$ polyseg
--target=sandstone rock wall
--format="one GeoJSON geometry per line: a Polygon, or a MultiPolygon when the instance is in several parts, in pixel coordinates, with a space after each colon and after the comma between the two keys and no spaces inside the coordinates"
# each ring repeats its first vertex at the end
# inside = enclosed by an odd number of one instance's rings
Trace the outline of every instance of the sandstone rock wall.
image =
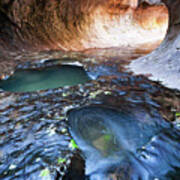
{"type": "MultiPolygon", "coordinates": [[[[81,51],[84,47],[88,48],[97,47],[93,45],[98,45],[98,47],[107,47],[112,45],[107,36],[99,31],[99,39],[92,40],[92,33],[89,33],[93,28],[89,25],[96,20],[96,13],[93,19],[92,14],[98,6],[104,8],[108,6],[108,13],[113,14],[135,12],[141,14],[140,19],[139,16],[133,15],[137,20],[141,26],[149,29],[155,25],[148,22],[154,17],[148,17],[153,13],[157,12],[157,8],[152,11],[152,7],[157,7],[152,4],[161,4],[161,0],[139,0],[138,2],[135,0],[121,0],[112,1],[98,0],[94,1],[74,0],[75,1],[67,0],[32,0],[28,1],[22,0],[0,0],[0,7],[0,69],[1,75],[14,69],[14,68],[17,63],[17,51],[24,52],[28,49],[35,51],[57,49],[81,51]],[[142,5],[142,2],[149,2],[152,6],[146,13],[141,13],[142,9],[136,10],[138,3],[142,5]],[[149,21],[142,20],[143,15],[149,18],[149,21]]],[[[166,38],[160,47],[147,56],[134,61],[129,65],[130,69],[136,73],[148,74],[152,74],[152,79],[163,81],[167,86],[180,89],[180,41],[180,0],[164,0],[163,2],[167,5],[170,15],[169,29],[166,38]]],[[[113,27],[113,24],[109,24],[107,27],[103,26],[104,30],[108,27],[113,27]]],[[[114,37],[113,45],[119,45],[114,37]]],[[[102,10],[98,16],[104,17],[103,11],[102,10]]],[[[163,18],[160,17],[158,22],[163,22],[163,18]]],[[[104,22],[106,23],[107,18],[104,22]]],[[[113,39],[109,36],[111,40],[113,39]]]]}
{"type": "Polygon", "coordinates": [[[163,2],[166,4],[169,10],[170,19],[168,32],[166,37],[164,41],[159,48],[154,51],[150,54],[137,60],[133,61],[130,65],[131,70],[132,70],[137,74],[152,74],[151,79],[156,80],[162,81],[162,83],[169,87],[174,88],[180,89],[180,12],[180,1],[178,0],[164,0],[163,2]]]}

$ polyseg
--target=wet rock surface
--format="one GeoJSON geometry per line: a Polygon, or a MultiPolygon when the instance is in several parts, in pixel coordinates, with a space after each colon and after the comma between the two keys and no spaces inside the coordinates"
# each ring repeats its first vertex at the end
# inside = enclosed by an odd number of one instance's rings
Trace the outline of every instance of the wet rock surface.
{"type": "Polygon", "coordinates": [[[156,179],[154,178],[163,179],[179,179],[180,172],[175,168],[179,167],[180,159],[178,153],[180,148],[179,139],[180,134],[178,130],[171,127],[171,125],[164,121],[155,109],[151,108],[149,111],[152,113],[147,112],[144,108],[137,105],[133,107],[124,109],[121,105],[112,110],[111,107],[97,106],[89,106],[71,111],[69,117],[70,131],[83,153],[84,157],[86,160],[86,174],[92,179],[107,179],[114,175],[115,177],[119,177],[121,179],[156,179]]]}
{"type": "MultiPolygon", "coordinates": [[[[78,171],[73,171],[77,168],[72,168],[72,160],[76,155],[76,150],[70,146],[72,137],[69,131],[66,112],[71,109],[87,106],[96,105],[101,105],[125,112],[130,111],[127,115],[128,117],[132,112],[138,121],[149,121],[143,115],[145,110],[148,117],[154,117],[159,122],[161,127],[169,121],[170,130],[165,126],[167,130],[164,132],[155,133],[155,138],[153,142],[149,141],[140,145],[147,146],[146,151],[142,148],[142,152],[135,153],[135,156],[139,158],[143,165],[147,166],[144,171],[151,174],[157,170],[156,175],[158,176],[162,173],[166,174],[170,173],[170,177],[179,173],[179,156],[175,153],[179,151],[179,144],[177,139],[179,138],[178,123],[174,121],[176,112],[180,111],[179,91],[173,91],[163,87],[157,83],[153,82],[142,76],[133,76],[120,70],[121,69],[113,60],[113,63],[108,62],[103,65],[91,64],[87,70],[96,79],[82,85],[53,89],[44,91],[24,93],[10,93],[2,91],[0,94],[0,128],[1,142],[0,150],[1,154],[0,163],[0,177],[3,179],[33,179],[40,178],[59,179],[62,177],[68,179],[68,174],[75,174],[83,179],[90,178],[89,175],[83,174],[82,168],[78,171]],[[154,167],[160,167],[164,161],[163,172],[154,167]],[[156,161],[149,161],[146,156],[149,156],[156,161]],[[153,152],[152,146],[157,146],[161,147],[155,148],[156,152],[153,152]],[[161,143],[161,137],[167,140],[165,145],[163,139],[161,143]],[[66,160],[61,162],[61,157],[66,160]],[[139,110],[132,110],[137,107],[139,110]],[[161,158],[166,159],[162,162],[161,158]],[[168,154],[168,159],[165,158],[168,154]],[[157,163],[156,166],[152,163],[157,163]]],[[[141,177],[140,171],[142,167],[139,165],[137,171],[131,171],[135,167],[133,166],[134,160],[130,158],[129,160],[118,161],[115,167],[106,168],[102,171],[100,170],[96,172],[101,174],[95,178],[108,176],[109,178],[128,177],[131,179],[134,173],[141,177]],[[119,169],[116,174],[112,173],[115,169],[119,169]]],[[[75,164],[80,162],[80,167],[87,170],[82,159],[76,158],[75,164]]],[[[78,152],[83,157],[81,152],[78,152]]]]}
{"type": "MultiPolygon", "coordinates": [[[[64,87],[34,92],[14,93],[0,91],[0,179],[6,180],[13,179],[23,180],[52,179],[80,180],[89,179],[119,179],[123,180],[138,179],[149,180],[158,178],[165,180],[179,180],[180,176],[180,158],[179,153],[180,149],[179,144],[180,135],[179,131],[180,123],[179,119],[180,105],[180,92],[175,89],[169,89],[163,86],[158,82],[148,80],[150,73],[155,80],[160,80],[170,87],[179,89],[179,22],[179,0],[164,0],[170,12],[170,23],[168,33],[165,40],[157,50],[146,56],[132,62],[132,60],[148,53],[152,50],[151,48],[140,50],[128,48],[109,48],[101,50],[97,49],[91,49],[84,52],[68,52],[51,49],[47,49],[43,46],[39,47],[36,41],[36,47],[23,41],[24,38],[21,32],[21,27],[24,27],[25,32],[29,26],[33,34],[35,24],[27,24],[32,22],[24,20],[25,24],[19,23],[20,27],[8,17],[5,10],[12,7],[13,2],[20,7],[24,7],[29,8],[29,0],[24,5],[21,0],[15,1],[0,1],[0,33],[4,35],[0,39],[0,45],[2,50],[0,53],[0,79],[5,79],[17,69],[36,69],[53,66],[55,60],[55,64],[82,63],[88,74],[93,79],[85,84],[69,87],[64,87]],[[94,134],[98,136],[98,140],[92,142],[88,130],[85,137],[76,132],[78,124],[71,126],[72,121],[80,115],[86,108],[89,112],[82,116],[89,118],[88,113],[93,115],[94,119],[89,119],[90,129],[94,131],[91,121],[97,123],[94,118],[99,117],[101,122],[111,122],[113,114],[116,118],[112,122],[120,121],[122,115],[118,112],[124,112],[126,118],[132,120],[126,122],[130,133],[124,131],[123,140],[118,130],[114,135],[113,126],[109,123],[104,123],[104,126],[96,126],[100,129],[104,127],[108,132],[104,138],[109,141],[107,143],[96,130],[94,134]],[[129,151],[129,146],[123,145],[127,151],[119,152],[121,142],[124,142],[128,135],[133,140],[132,147],[129,151]],[[107,161],[101,167],[102,155],[99,156],[99,150],[108,160],[114,154],[118,156],[115,162],[107,161]],[[93,157],[90,162],[87,157],[88,148],[94,152],[96,157],[93,157]],[[74,138],[79,146],[78,151],[72,144],[72,138],[74,138]],[[86,144],[82,146],[79,142],[80,138],[86,144]],[[97,164],[91,168],[92,163],[97,160],[97,164]],[[140,134],[145,135],[145,140],[140,138],[140,134]],[[133,75],[131,71],[144,75],[133,75]],[[87,149],[84,148],[89,141],[89,145],[87,149]],[[113,147],[112,151],[108,149],[110,145],[113,147]],[[138,124],[143,125],[145,129],[141,128],[138,124]],[[129,73],[126,68],[129,63],[129,73]],[[110,115],[105,114],[111,111],[110,115]],[[141,130],[143,133],[136,133],[141,130]],[[39,50],[45,48],[43,52],[39,50]],[[73,118],[71,113],[74,112],[73,118]]],[[[32,40],[37,38],[31,34],[26,34],[26,38],[32,40]]],[[[29,18],[42,20],[42,13],[41,16],[33,16],[29,18]]],[[[159,0],[149,1],[147,2],[155,3],[159,3],[159,0]]],[[[39,9],[33,9],[41,15],[39,9]]],[[[124,130],[118,123],[117,127],[124,130]]],[[[47,39],[40,39],[42,43],[47,39]]],[[[85,122],[81,121],[83,127],[85,122]]],[[[43,37],[47,37],[46,33],[43,37]]],[[[52,16],[54,15],[49,11],[52,16]]]]}

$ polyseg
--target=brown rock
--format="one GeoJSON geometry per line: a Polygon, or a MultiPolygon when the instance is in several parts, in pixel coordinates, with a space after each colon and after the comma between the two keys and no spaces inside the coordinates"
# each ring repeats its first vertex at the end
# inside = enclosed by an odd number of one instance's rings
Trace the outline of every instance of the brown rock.
{"type": "MultiPolygon", "coordinates": [[[[20,44],[24,49],[26,44],[30,49],[43,50],[51,50],[53,49],[69,51],[82,51],[87,49],[98,48],[125,47],[138,47],[148,43],[153,44],[160,41],[164,38],[166,32],[168,21],[168,13],[166,7],[163,5],[151,5],[144,3],[138,6],[138,0],[118,0],[114,1],[110,0],[109,1],[105,0],[73,0],[75,1],[67,0],[32,0],[28,1],[22,0],[15,1],[1,0],[1,10],[6,14],[9,21],[15,25],[16,29],[12,31],[13,42],[20,44]]],[[[3,35],[9,31],[8,27],[3,35]]]]}

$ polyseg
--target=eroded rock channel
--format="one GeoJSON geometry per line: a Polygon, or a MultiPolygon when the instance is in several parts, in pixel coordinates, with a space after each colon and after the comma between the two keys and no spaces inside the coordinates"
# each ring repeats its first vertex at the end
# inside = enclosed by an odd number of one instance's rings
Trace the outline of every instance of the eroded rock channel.
{"type": "Polygon", "coordinates": [[[118,69],[118,64],[113,69],[108,61],[107,65],[93,66],[88,65],[87,71],[96,76],[96,80],[92,80],[86,83],[68,87],[64,87],[35,92],[14,93],[2,91],[0,94],[1,98],[0,110],[1,128],[0,133],[1,137],[0,146],[1,157],[0,176],[3,179],[45,179],[86,179],[111,178],[129,179],[136,177],[142,179],[162,178],[166,179],[179,178],[179,172],[180,160],[178,155],[179,149],[179,129],[178,118],[180,93],[166,88],[157,83],[153,82],[142,76],[133,76],[118,69]],[[77,143],[78,149],[74,147],[72,139],[77,143]]]}
{"type": "Polygon", "coordinates": [[[34,0],[29,1],[19,0],[1,0],[0,5],[1,22],[0,29],[1,36],[0,41],[0,68],[1,72],[0,91],[0,179],[7,180],[61,180],[112,180],[180,180],[180,97],[178,71],[179,51],[178,47],[179,31],[179,11],[180,4],[179,0],[163,0],[169,9],[160,1],[138,1],[130,0],[106,1],[102,0],[94,1],[69,0],[53,1],[46,0],[45,2],[34,0]],[[158,46],[165,36],[168,19],[168,9],[170,14],[168,32],[165,40],[158,49],[147,55],[151,51],[158,46]],[[149,80],[152,75],[157,77],[156,80],[162,80],[168,87],[163,86],[162,82],[149,80]],[[148,70],[143,75],[133,74],[144,70],[148,70]],[[167,70],[168,77],[166,79],[163,70],[167,70]],[[169,80],[175,77],[175,83],[169,80]],[[157,71],[161,66],[159,77],[157,71]],[[171,57],[175,62],[171,63],[171,57]]]}

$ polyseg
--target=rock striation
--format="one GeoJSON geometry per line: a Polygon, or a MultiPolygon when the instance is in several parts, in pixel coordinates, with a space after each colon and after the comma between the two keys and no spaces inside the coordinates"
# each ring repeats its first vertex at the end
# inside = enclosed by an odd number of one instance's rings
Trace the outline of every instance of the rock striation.
{"type": "Polygon", "coordinates": [[[169,27],[166,38],[159,48],[158,48],[147,56],[140,58],[132,62],[129,67],[133,71],[137,74],[150,74],[153,76],[149,77],[153,80],[159,80],[165,85],[171,88],[175,88],[180,89],[180,35],[180,14],[178,13],[180,10],[180,1],[178,0],[164,0],[163,2],[166,4],[169,10],[170,18],[169,27]]]}

